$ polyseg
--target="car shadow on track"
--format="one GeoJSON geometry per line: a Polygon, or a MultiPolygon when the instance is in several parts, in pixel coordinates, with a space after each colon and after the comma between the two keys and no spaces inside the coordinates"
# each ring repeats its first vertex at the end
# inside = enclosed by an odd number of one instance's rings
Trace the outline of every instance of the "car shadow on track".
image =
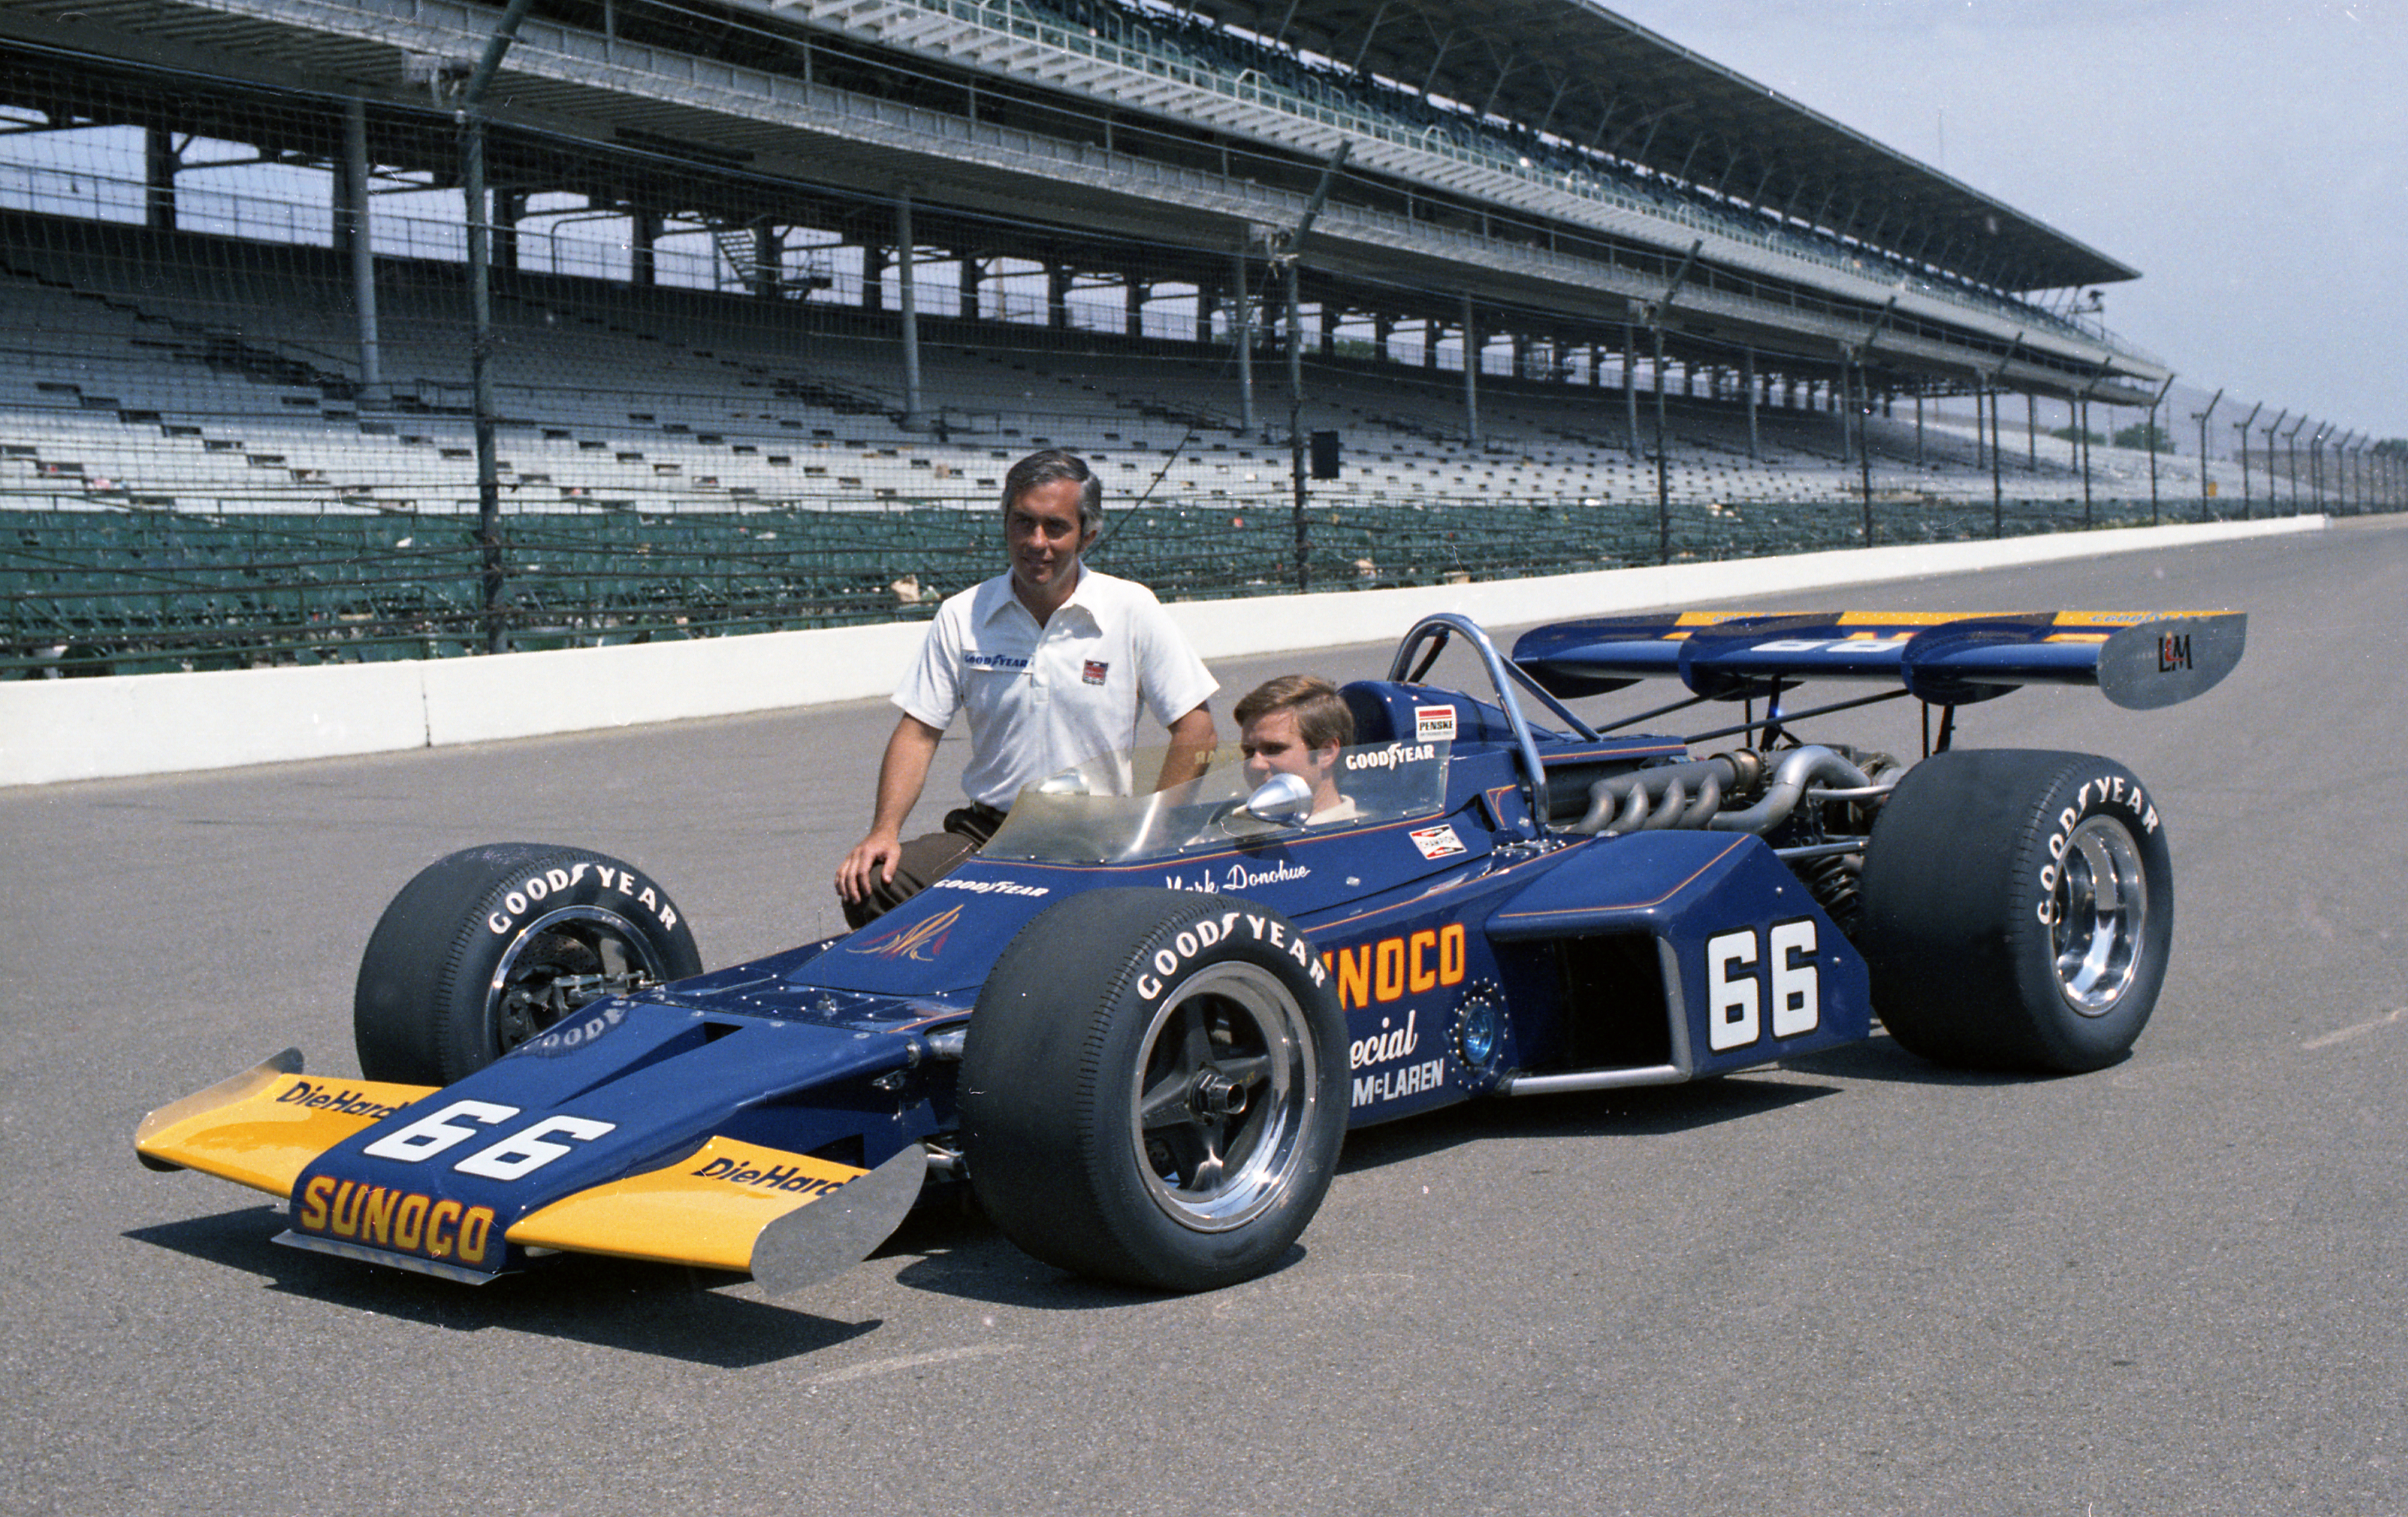
{"type": "Polygon", "coordinates": [[[399,1270],[288,1249],[269,1241],[285,1221],[274,1207],[255,1206],[127,1231],[126,1237],[262,1278],[271,1290],[378,1315],[468,1333],[494,1326],[725,1368],[747,1367],[810,1353],[874,1332],[882,1322],[843,1322],[727,1293],[724,1288],[746,1280],[744,1275],[581,1256],[561,1256],[524,1275],[508,1276],[485,1286],[467,1286],[399,1270]]]}
{"type": "Polygon", "coordinates": [[[2062,1076],[2036,1072],[2004,1072],[1950,1068],[1926,1061],[1901,1048],[1886,1033],[1877,1031],[1868,1040],[1784,1061],[1780,1068],[1799,1073],[1869,1081],[1956,1087],[1985,1087],[2030,1083],[2062,1076]]]}
{"type": "Polygon", "coordinates": [[[1341,1174],[1372,1169],[1488,1137],[1658,1136],[1696,1130],[1842,1092],[1846,1087],[1821,1079],[1971,1087],[2014,1084],[2052,1076],[1948,1069],[1924,1062],[1878,1032],[1870,1039],[1721,1078],[1682,1084],[1473,1101],[1432,1114],[1350,1133],[1340,1165],[1341,1174]]]}
{"type": "Polygon", "coordinates": [[[1704,1128],[1838,1093],[1842,1087],[1736,1076],[1680,1085],[1473,1101],[1425,1116],[1350,1133],[1339,1165],[1340,1173],[1354,1173],[1416,1159],[1439,1151],[1498,1137],[1660,1136],[1704,1128]]]}
{"type": "MultiPolygon", "coordinates": [[[[1737,1077],[1684,1086],[1468,1103],[1432,1114],[1349,1134],[1337,1170],[1347,1173],[1411,1161],[1441,1150],[1501,1136],[1657,1135],[1691,1130],[1840,1092],[1841,1087],[1737,1077]]],[[[914,1256],[896,1272],[897,1283],[941,1294],[1034,1310],[1083,1311],[1151,1305],[1168,1299],[1163,1292],[1116,1286],[1080,1278],[1035,1260],[1004,1239],[964,1188],[944,1205],[922,1205],[879,1254],[914,1256]]],[[[1275,1275],[1305,1260],[1307,1247],[1294,1247],[1268,1275],[1275,1275]]]]}
{"type": "MultiPolygon", "coordinates": [[[[1147,1306],[1176,1298],[1175,1293],[1113,1284],[1080,1277],[1036,1260],[1007,1240],[963,1186],[918,1207],[873,1258],[907,1258],[894,1277],[899,1284],[938,1294],[1039,1311],[1089,1311],[1147,1306]]],[[[1306,1250],[1297,1245],[1267,1274],[1276,1274],[1300,1261],[1306,1250]]]]}
{"type": "MultiPolygon", "coordinates": [[[[1500,1137],[1656,1137],[1694,1131],[1845,1092],[1845,1080],[1976,1085],[2011,1083],[2026,1077],[1955,1071],[1924,1062],[1878,1033],[1866,1042],[1726,1078],[1679,1085],[1470,1102],[1430,1114],[1350,1133],[1338,1165],[1340,1174],[1370,1170],[1500,1137]]],[[[1157,1303],[1162,1293],[1086,1280],[1034,1260],[1003,1238],[963,1186],[943,1201],[923,1204],[877,1256],[904,1258],[895,1279],[905,1286],[972,1300],[1038,1310],[1096,1310],[1157,1303]]],[[[1308,1251],[1301,1244],[1282,1260],[1276,1274],[1301,1262],[1308,1251]]]]}

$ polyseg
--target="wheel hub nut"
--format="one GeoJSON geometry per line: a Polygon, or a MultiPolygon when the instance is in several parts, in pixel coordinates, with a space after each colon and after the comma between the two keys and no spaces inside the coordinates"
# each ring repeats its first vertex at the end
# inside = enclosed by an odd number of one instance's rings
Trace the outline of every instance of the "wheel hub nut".
{"type": "Polygon", "coordinates": [[[1199,1072],[1190,1101],[1191,1109],[1200,1118],[1212,1119],[1234,1117],[1242,1113],[1247,1105],[1246,1089],[1242,1083],[1229,1079],[1211,1070],[1199,1072]]]}

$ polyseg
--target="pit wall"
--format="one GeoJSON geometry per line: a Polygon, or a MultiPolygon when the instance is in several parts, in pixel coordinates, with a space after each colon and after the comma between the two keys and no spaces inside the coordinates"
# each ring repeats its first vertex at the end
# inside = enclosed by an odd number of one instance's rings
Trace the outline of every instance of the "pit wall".
{"type": "MultiPolygon", "coordinates": [[[[405,750],[824,704],[889,695],[924,635],[925,623],[909,623],[434,660],[0,683],[0,786],[13,787],[405,750]]],[[[1823,588],[2323,529],[2327,519],[2312,515],[1678,564],[1511,581],[1176,603],[1169,610],[1208,661],[1398,637],[1417,616],[1450,610],[1498,627],[1689,604],[1727,609],[1823,588]]]]}

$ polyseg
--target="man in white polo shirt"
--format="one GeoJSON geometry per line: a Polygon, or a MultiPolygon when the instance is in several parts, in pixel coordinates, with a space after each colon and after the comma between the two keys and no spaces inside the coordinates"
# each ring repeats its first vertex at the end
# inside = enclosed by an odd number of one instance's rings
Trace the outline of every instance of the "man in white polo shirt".
{"type": "Polygon", "coordinates": [[[1023,458],[1007,475],[1002,498],[1010,571],[946,600],[895,701],[902,713],[882,759],[871,830],[839,865],[835,883],[849,923],[858,928],[939,878],[986,842],[1021,788],[1089,758],[1136,747],[1140,712],[1149,712],[1168,730],[1170,750],[1159,784],[1193,777],[1216,739],[1207,702],[1218,685],[1149,589],[1085,568],[1081,560],[1101,527],[1101,484],[1082,458],[1051,448],[1023,458]],[[902,842],[899,830],[922,793],[938,743],[957,714],[968,717],[972,752],[962,780],[971,804],[947,815],[944,832],[902,842]]]}

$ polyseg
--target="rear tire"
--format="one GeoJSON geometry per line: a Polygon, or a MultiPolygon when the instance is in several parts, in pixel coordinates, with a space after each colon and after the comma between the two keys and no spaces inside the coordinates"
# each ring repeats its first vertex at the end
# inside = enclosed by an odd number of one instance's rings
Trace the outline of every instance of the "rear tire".
{"type": "Polygon", "coordinates": [[[601,996],[700,973],[700,958],[683,915],[662,887],[621,860],[583,850],[550,845],[499,844],[457,852],[430,865],[406,885],[382,914],[363,955],[355,989],[353,1029],[363,1074],[366,1078],[437,1087],[454,1082],[566,1019],[575,1009],[601,996]]]}
{"type": "Polygon", "coordinates": [[[2173,881],[2166,833],[2154,805],[2128,769],[2111,760],[2082,754],[2016,750],[1959,750],[1935,755],[1904,774],[1875,822],[1864,859],[1860,944],[1870,969],[1873,1007],[1898,1044],[1932,1062],[1964,1067],[2084,1072],[2124,1059],[2152,1013],[2165,974],[2173,916],[2173,881]]]}
{"type": "Polygon", "coordinates": [[[1310,1221],[1328,1188],[1348,1116],[1345,1024],[1306,938],[1277,914],[1240,901],[1171,890],[1110,889],[1077,895],[1044,912],[1015,937],[985,981],[968,1035],[959,1081],[962,1140],[972,1186],[982,1206],[1012,1241],[1042,1261],[1080,1274],[1174,1292],[1210,1290],[1251,1279],[1274,1266],[1310,1221]]]}

